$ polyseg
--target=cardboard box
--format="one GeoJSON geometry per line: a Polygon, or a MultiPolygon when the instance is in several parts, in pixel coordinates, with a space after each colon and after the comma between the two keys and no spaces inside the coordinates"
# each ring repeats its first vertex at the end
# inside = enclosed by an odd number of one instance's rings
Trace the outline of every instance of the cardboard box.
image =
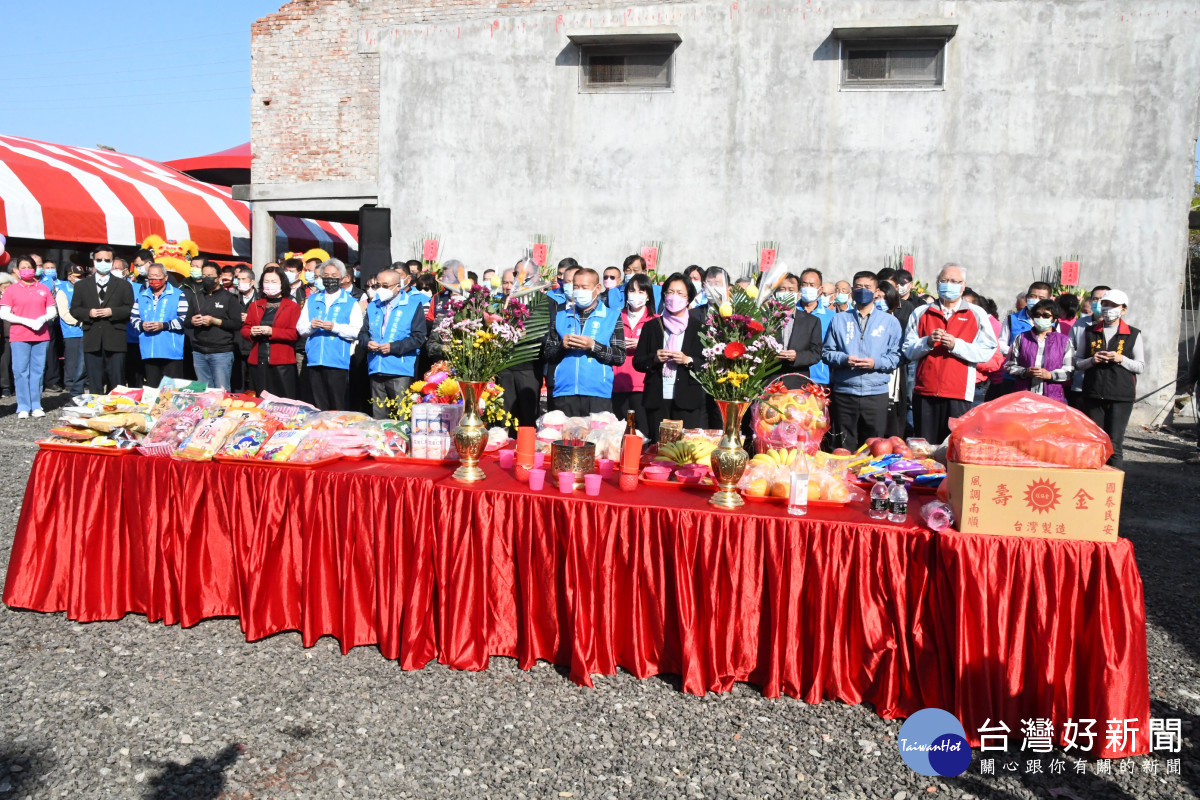
{"type": "Polygon", "coordinates": [[[1118,534],[1124,472],[1108,467],[1097,470],[1083,470],[971,465],[951,462],[948,468],[949,492],[958,531],[1014,537],[1113,542],[1118,534]]]}

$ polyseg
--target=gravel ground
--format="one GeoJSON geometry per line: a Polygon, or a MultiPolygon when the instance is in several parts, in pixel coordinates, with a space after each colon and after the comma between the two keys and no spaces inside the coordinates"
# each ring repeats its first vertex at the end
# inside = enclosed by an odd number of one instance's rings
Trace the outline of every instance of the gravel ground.
{"type": "MultiPolygon", "coordinates": [[[[961,778],[932,780],[908,771],[897,754],[899,723],[880,720],[868,706],[764,699],[753,686],[702,699],[682,694],[673,680],[597,677],[595,690],[579,688],[549,664],[524,672],[509,659],[495,659],[486,673],[454,672],[435,664],[416,672],[403,672],[372,648],[359,648],[344,657],[329,638],[306,650],[295,633],[246,644],[235,619],[212,620],[185,631],[131,616],[121,621],[79,625],[62,616],[0,608],[0,746],[0,798],[324,798],[479,797],[516,798],[702,797],[989,798],[1176,798],[1200,796],[1200,762],[1196,757],[1200,701],[1200,609],[1194,572],[1200,540],[1196,516],[1200,468],[1180,464],[1195,444],[1167,433],[1131,432],[1122,533],[1135,541],[1146,591],[1153,714],[1183,719],[1182,775],[1166,775],[1166,760],[1141,758],[1111,763],[1113,774],[1050,774],[1050,755],[1041,760],[1043,774],[981,775],[978,759],[961,778]]],[[[0,404],[0,480],[13,488],[0,502],[0,568],[5,568],[37,437],[51,420],[16,422],[11,399],[0,404]]]]}

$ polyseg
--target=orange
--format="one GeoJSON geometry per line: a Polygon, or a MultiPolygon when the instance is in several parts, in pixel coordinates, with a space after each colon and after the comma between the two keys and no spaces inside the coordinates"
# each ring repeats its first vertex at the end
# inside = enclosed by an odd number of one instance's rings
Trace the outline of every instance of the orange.
{"type": "Polygon", "coordinates": [[[850,499],[849,489],[843,484],[836,484],[829,487],[824,498],[833,502],[843,503],[850,499]]]}
{"type": "Polygon", "coordinates": [[[817,482],[809,480],[808,489],[808,501],[821,500],[821,487],[817,482]]]}
{"type": "Polygon", "coordinates": [[[788,499],[790,495],[790,487],[789,482],[783,481],[779,481],[774,484],[771,489],[770,494],[772,497],[788,499]]]}
{"type": "Polygon", "coordinates": [[[768,484],[765,478],[752,479],[745,490],[745,494],[753,496],[766,496],[768,493],[768,484]]]}

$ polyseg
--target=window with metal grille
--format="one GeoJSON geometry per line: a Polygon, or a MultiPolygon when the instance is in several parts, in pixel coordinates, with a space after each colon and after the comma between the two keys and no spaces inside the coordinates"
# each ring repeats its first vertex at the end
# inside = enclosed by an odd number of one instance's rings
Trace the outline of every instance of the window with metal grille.
{"type": "Polygon", "coordinates": [[[674,44],[664,44],[598,45],[581,47],[581,67],[580,90],[585,91],[648,91],[671,90],[673,81],[673,62],[674,44]]]}
{"type": "Polygon", "coordinates": [[[945,39],[913,39],[909,40],[879,40],[843,41],[841,45],[842,77],[842,87],[907,87],[918,88],[939,87],[943,86],[945,39]]]}

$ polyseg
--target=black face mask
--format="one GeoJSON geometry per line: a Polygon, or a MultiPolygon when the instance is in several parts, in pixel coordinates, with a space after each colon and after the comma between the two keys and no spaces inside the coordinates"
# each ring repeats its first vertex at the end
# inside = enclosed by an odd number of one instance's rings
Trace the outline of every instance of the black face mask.
{"type": "Polygon", "coordinates": [[[336,292],[340,287],[341,278],[333,278],[328,277],[321,279],[326,292],[331,293],[336,292]]]}
{"type": "Polygon", "coordinates": [[[202,278],[202,284],[205,291],[211,292],[216,288],[218,281],[217,277],[208,276],[202,278]]]}

